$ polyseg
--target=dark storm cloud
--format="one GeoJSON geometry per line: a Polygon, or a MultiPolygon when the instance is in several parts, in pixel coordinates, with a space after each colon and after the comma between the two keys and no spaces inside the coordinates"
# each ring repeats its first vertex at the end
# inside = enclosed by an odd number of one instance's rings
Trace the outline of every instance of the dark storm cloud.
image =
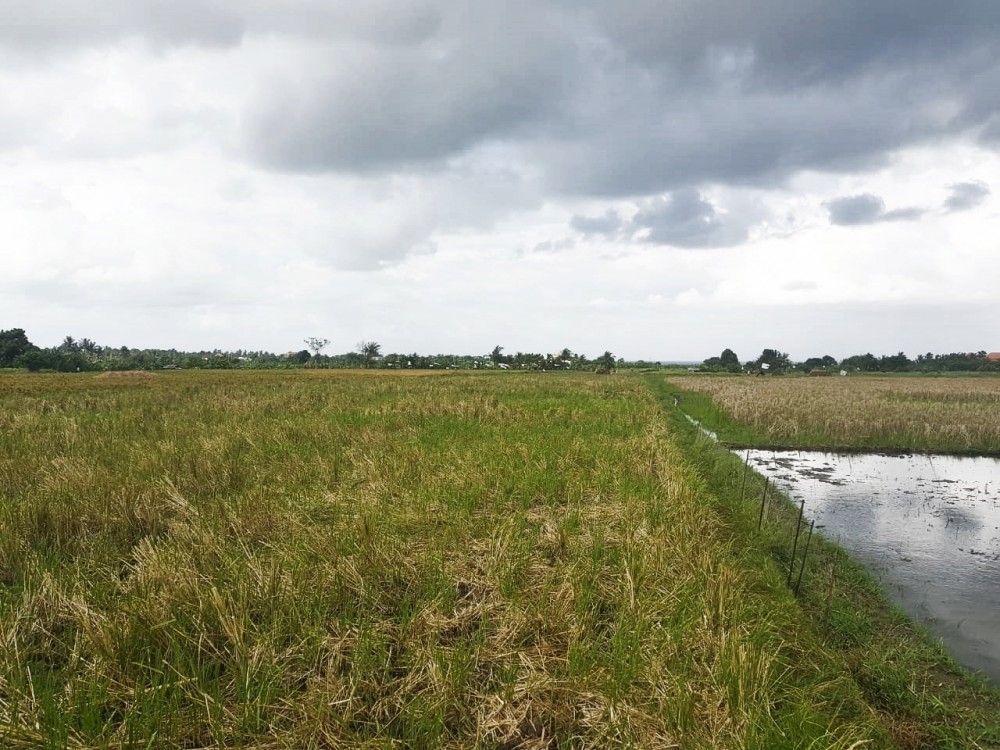
{"type": "Polygon", "coordinates": [[[831,224],[845,226],[864,225],[890,221],[899,221],[916,220],[922,217],[925,212],[922,208],[911,207],[886,211],[884,200],[876,195],[867,193],[858,195],[840,197],[829,201],[824,204],[828,211],[831,224]]]}
{"type": "Polygon", "coordinates": [[[933,0],[759,0],[751,4],[741,0],[674,0],[667,9],[659,0],[637,0],[613,5],[597,0],[586,3],[600,16],[606,33],[624,51],[647,66],[665,65],[698,73],[710,57],[728,51],[753,55],[752,79],[756,82],[779,82],[783,85],[827,83],[880,69],[897,70],[915,63],[938,60],[972,48],[990,49],[1000,26],[1000,6],[992,0],[961,0],[946,4],[933,0]]]}
{"type": "Polygon", "coordinates": [[[953,212],[968,210],[980,205],[990,194],[989,186],[981,182],[966,182],[950,185],[950,194],[944,204],[947,210],[953,212]]]}
{"type": "Polygon", "coordinates": [[[572,215],[570,222],[571,228],[584,235],[595,235],[612,236],[618,233],[623,227],[623,219],[615,209],[608,209],[603,215],[594,217],[579,215],[572,215]]]}
{"type": "Polygon", "coordinates": [[[747,239],[747,227],[720,214],[712,203],[694,189],[683,189],[666,196],[654,199],[639,210],[632,221],[632,226],[640,232],[639,237],[644,242],[687,248],[702,248],[736,245],[747,239]]]}
{"type": "Polygon", "coordinates": [[[364,3],[332,2],[325,0],[284,0],[280,4],[267,0],[23,0],[7,0],[4,5],[4,23],[0,25],[0,48],[7,47],[23,53],[49,53],[60,50],[89,48],[129,38],[143,39],[159,47],[201,45],[235,47],[248,35],[283,35],[327,40],[348,39],[390,44],[416,44],[434,32],[441,19],[440,3],[429,0],[368,0],[364,3]]]}
{"type": "Polygon", "coordinates": [[[260,106],[248,131],[248,145],[254,157],[275,168],[309,171],[338,170],[347,171],[390,170],[437,163],[480,145],[501,142],[522,142],[560,118],[563,101],[573,87],[579,55],[567,20],[542,8],[511,1],[501,6],[483,5],[473,15],[458,9],[444,16],[431,39],[420,45],[349,46],[332,49],[327,69],[304,72],[300,84],[281,83],[260,106]]]}
{"type": "Polygon", "coordinates": [[[885,210],[885,203],[880,197],[870,194],[850,196],[833,199],[825,204],[832,224],[846,226],[868,224],[878,222],[885,210]]]}
{"type": "Polygon", "coordinates": [[[891,152],[908,141],[913,130],[925,127],[898,113],[891,90],[876,90],[867,82],[858,84],[857,90],[803,92],[794,102],[781,93],[760,92],[732,98],[709,91],[697,96],[682,91],[645,104],[640,98],[592,102],[593,110],[580,120],[589,123],[584,135],[549,140],[536,148],[548,166],[550,183],[561,191],[613,196],[645,194],[708,182],[764,186],[772,186],[805,168],[852,172],[885,164],[891,152]]]}
{"type": "Polygon", "coordinates": [[[982,144],[996,148],[1000,146],[1000,114],[993,116],[980,133],[979,140],[982,144]]]}
{"type": "Polygon", "coordinates": [[[861,1],[771,0],[751,6],[741,0],[686,0],[668,5],[651,0],[582,4],[555,0],[548,3],[511,3],[504,15],[472,20],[447,3],[440,4],[440,21],[423,45],[380,50],[374,59],[349,67],[350,74],[315,75],[290,99],[287,93],[264,103],[249,137],[252,153],[272,167],[301,170],[410,168],[421,162],[438,162],[497,139],[515,145],[521,158],[538,167],[549,187],[564,193],[615,196],[646,195],[707,182],[773,185],[802,169],[849,171],[877,167],[901,147],[981,125],[998,109],[995,95],[983,93],[982,81],[1000,76],[1000,61],[988,51],[1000,42],[1000,4],[989,0],[964,0],[946,5],[926,0],[861,1]]]}
{"type": "Polygon", "coordinates": [[[547,188],[564,194],[642,197],[712,182],[773,187],[801,170],[854,171],[882,166],[900,148],[943,137],[977,136],[988,145],[1000,126],[1000,3],[995,0],[762,0],[753,4],[740,0],[621,0],[513,0],[500,4],[437,0],[374,0],[364,3],[293,0],[279,4],[258,0],[71,0],[43,3],[18,0],[5,6],[0,47],[22,52],[78,48],[138,37],[161,47],[195,44],[233,47],[264,38],[286,44],[293,55],[308,41],[319,52],[286,71],[240,114],[247,157],[276,170],[397,173],[449,169],[455,159],[501,143],[513,161],[534,171],[547,188]]]}
{"type": "Polygon", "coordinates": [[[24,52],[50,52],[68,48],[91,47],[131,37],[143,38],[157,45],[177,45],[200,44],[229,46],[237,43],[244,33],[245,19],[238,5],[227,0],[70,0],[43,2],[35,0],[8,0],[4,5],[4,22],[0,26],[0,48],[7,47],[24,52]]]}
{"type": "Polygon", "coordinates": [[[697,190],[688,188],[652,198],[639,205],[632,218],[624,219],[615,209],[609,209],[602,215],[592,217],[577,215],[571,216],[570,227],[583,235],[628,240],[638,243],[664,245],[685,248],[704,248],[730,246],[740,244],[748,239],[749,221],[742,220],[719,211],[717,207],[697,190]]]}

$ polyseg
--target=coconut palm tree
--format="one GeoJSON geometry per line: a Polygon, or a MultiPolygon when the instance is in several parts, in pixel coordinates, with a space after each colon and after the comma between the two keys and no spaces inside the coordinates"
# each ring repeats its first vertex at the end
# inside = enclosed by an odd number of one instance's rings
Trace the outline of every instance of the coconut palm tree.
{"type": "Polygon", "coordinates": [[[616,363],[615,357],[611,352],[606,350],[603,355],[597,358],[595,361],[600,367],[609,371],[615,369],[616,363]]]}
{"type": "Polygon", "coordinates": [[[370,366],[373,360],[380,356],[380,345],[376,342],[362,340],[358,345],[357,349],[364,359],[364,365],[366,368],[370,366]]]}

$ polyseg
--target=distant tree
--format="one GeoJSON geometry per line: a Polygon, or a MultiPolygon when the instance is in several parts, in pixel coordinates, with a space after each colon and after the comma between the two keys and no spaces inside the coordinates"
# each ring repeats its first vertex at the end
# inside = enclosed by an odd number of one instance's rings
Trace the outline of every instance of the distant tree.
{"type": "Polygon", "coordinates": [[[305,365],[309,362],[312,356],[308,350],[302,350],[295,354],[293,358],[296,363],[305,365]]]}
{"type": "Polygon", "coordinates": [[[16,360],[21,356],[37,348],[29,341],[24,330],[19,328],[13,329],[0,331],[0,367],[9,367],[14,366],[16,360]]]}
{"type": "Polygon", "coordinates": [[[503,347],[497,344],[492,351],[489,356],[494,365],[496,365],[504,361],[502,353],[503,351],[503,347]]]}
{"type": "Polygon", "coordinates": [[[807,359],[801,364],[801,368],[807,372],[820,369],[830,369],[836,367],[838,363],[836,359],[829,355],[821,357],[812,357],[807,359]]]}
{"type": "Polygon", "coordinates": [[[762,353],[754,363],[754,367],[761,371],[782,372],[790,366],[788,354],[775,349],[769,349],[765,348],[762,353]]]}
{"type": "Polygon", "coordinates": [[[703,370],[730,372],[739,372],[741,368],[740,362],[738,357],[733,350],[726,348],[719,357],[712,357],[703,361],[702,366],[703,370]]]}
{"type": "Polygon", "coordinates": [[[74,339],[72,336],[66,336],[58,348],[59,351],[66,354],[73,353],[80,351],[80,346],[74,339]]]}
{"type": "Polygon", "coordinates": [[[371,366],[372,361],[380,356],[380,346],[377,342],[363,340],[357,344],[357,351],[362,357],[364,365],[366,368],[371,366]]]}
{"type": "Polygon", "coordinates": [[[23,354],[17,359],[16,364],[27,369],[31,372],[36,372],[42,370],[53,370],[61,372],[77,372],[92,369],[91,363],[79,352],[66,353],[58,349],[34,349],[23,354]]]}
{"type": "Polygon", "coordinates": [[[313,366],[316,366],[318,362],[318,358],[325,347],[330,343],[328,339],[315,337],[307,337],[304,341],[311,353],[311,357],[307,357],[307,361],[301,364],[306,364],[311,361],[313,366]]]}
{"type": "Polygon", "coordinates": [[[313,357],[319,356],[323,349],[330,343],[328,339],[315,337],[307,337],[304,341],[311,352],[313,357]]]}
{"type": "Polygon", "coordinates": [[[878,359],[870,353],[860,355],[854,355],[841,361],[841,366],[847,369],[855,369],[861,371],[876,371],[878,368],[878,359]]]}
{"type": "Polygon", "coordinates": [[[60,355],[52,350],[44,350],[36,349],[24,353],[17,358],[17,364],[22,367],[26,368],[29,372],[37,372],[44,369],[58,369],[58,360],[60,355]]]}
{"type": "Polygon", "coordinates": [[[900,352],[895,355],[880,357],[879,370],[887,372],[895,372],[908,370],[912,363],[904,352],[900,352]]]}
{"type": "Polygon", "coordinates": [[[615,356],[610,351],[606,351],[594,361],[601,369],[611,370],[615,369],[616,363],[615,356]]]}

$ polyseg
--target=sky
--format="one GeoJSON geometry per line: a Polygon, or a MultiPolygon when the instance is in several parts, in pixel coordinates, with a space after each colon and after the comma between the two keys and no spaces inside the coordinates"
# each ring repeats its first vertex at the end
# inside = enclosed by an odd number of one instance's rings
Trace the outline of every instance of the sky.
{"type": "Polygon", "coordinates": [[[378,341],[384,352],[463,353],[570,350],[594,357],[606,350],[628,359],[700,360],[732,347],[743,360],[775,347],[800,360],[813,356],[1000,350],[1000,2],[990,0],[506,0],[5,0],[0,43],[0,329],[24,328],[34,344],[51,347],[68,335],[112,346],[283,351],[302,349],[305,337],[329,338],[328,353],[351,351],[360,340],[378,341]]]}

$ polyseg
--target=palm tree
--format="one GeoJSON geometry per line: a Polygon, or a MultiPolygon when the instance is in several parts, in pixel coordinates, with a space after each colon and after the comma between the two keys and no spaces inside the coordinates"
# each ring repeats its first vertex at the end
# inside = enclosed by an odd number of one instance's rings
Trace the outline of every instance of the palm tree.
{"type": "Polygon", "coordinates": [[[380,345],[376,342],[362,340],[358,345],[358,351],[362,356],[364,360],[364,367],[369,367],[372,361],[380,356],[380,345]]]}
{"type": "Polygon", "coordinates": [[[604,354],[598,357],[596,361],[600,367],[609,371],[615,369],[616,361],[614,355],[609,351],[605,351],[604,354]]]}

